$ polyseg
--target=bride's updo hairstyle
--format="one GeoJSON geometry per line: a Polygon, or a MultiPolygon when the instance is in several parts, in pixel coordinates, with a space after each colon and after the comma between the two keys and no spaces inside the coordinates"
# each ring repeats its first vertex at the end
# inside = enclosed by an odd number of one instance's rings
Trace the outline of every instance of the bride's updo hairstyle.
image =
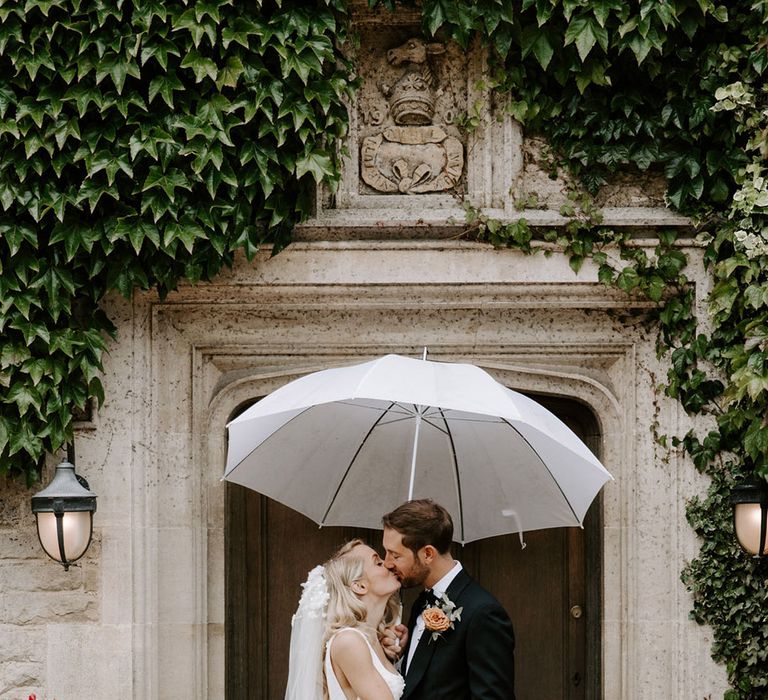
{"type": "MultiPolygon", "coordinates": [[[[367,544],[359,539],[353,539],[345,544],[324,564],[325,574],[329,596],[326,619],[326,642],[337,631],[346,627],[361,627],[367,620],[367,609],[365,603],[352,589],[352,584],[363,578],[365,561],[363,556],[353,551],[359,545],[367,544]]],[[[377,631],[382,632],[385,627],[393,624],[399,614],[399,596],[396,591],[390,598],[377,631]]]]}

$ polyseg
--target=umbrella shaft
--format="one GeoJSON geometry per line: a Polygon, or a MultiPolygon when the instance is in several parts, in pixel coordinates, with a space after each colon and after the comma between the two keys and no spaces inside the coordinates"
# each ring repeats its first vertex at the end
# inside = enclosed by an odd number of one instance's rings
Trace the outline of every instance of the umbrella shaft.
{"type": "Polygon", "coordinates": [[[412,500],[413,496],[414,483],[415,479],[415,473],[419,434],[421,422],[421,413],[422,407],[417,405],[416,410],[416,425],[414,435],[411,470],[410,477],[408,497],[408,501],[412,500]]]}

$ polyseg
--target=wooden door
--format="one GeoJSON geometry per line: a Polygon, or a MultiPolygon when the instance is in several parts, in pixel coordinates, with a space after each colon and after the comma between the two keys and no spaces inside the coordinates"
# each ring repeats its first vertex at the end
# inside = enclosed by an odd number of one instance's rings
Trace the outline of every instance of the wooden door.
{"type": "MultiPolygon", "coordinates": [[[[470,572],[501,601],[513,621],[516,638],[516,691],[518,700],[594,700],[600,697],[600,589],[602,578],[600,554],[600,508],[597,500],[585,520],[585,529],[563,528],[526,533],[526,549],[521,549],[517,535],[492,538],[456,548],[454,554],[470,572]]],[[[307,572],[351,537],[360,537],[381,551],[381,531],[330,527],[320,529],[314,522],[276,502],[240,486],[227,483],[226,572],[226,690],[228,700],[283,700],[287,671],[290,625],[307,572]]],[[[596,421],[586,407],[566,400],[535,396],[536,400],[557,414],[595,451],[598,441],[596,421]]],[[[407,591],[404,596],[406,612],[417,591],[407,591]]]]}

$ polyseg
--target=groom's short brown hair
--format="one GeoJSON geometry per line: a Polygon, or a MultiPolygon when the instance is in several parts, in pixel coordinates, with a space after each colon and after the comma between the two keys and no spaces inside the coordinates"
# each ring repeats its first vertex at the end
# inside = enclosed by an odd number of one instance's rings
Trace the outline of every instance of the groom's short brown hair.
{"type": "Polygon", "coordinates": [[[446,509],[430,499],[421,499],[406,502],[382,518],[383,526],[396,531],[402,535],[402,541],[404,546],[416,553],[424,546],[431,545],[435,547],[439,553],[444,554],[450,549],[453,535],[453,525],[451,517],[446,509]]]}

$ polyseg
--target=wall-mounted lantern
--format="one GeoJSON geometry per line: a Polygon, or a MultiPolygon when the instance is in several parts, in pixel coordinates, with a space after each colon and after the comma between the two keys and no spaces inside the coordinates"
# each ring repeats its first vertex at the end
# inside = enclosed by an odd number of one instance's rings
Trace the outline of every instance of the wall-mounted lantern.
{"type": "Polygon", "coordinates": [[[83,478],[76,475],[74,464],[64,460],[58,467],[50,484],[32,497],[32,511],[36,516],[38,536],[43,549],[51,558],[60,563],[68,570],[70,565],[84,555],[91,541],[93,514],[96,510],[96,495],[89,490],[88,484],[83,478]]]}
{"type": "Polygon", "coordinates": [[[731,490],[731,501],[733,508],[734,530],[740,546],[748,553],[757,558],[768,555],[767,531],[768,527],[768,485],[764,480],[747,482],[736,486],[731,490]]]}

